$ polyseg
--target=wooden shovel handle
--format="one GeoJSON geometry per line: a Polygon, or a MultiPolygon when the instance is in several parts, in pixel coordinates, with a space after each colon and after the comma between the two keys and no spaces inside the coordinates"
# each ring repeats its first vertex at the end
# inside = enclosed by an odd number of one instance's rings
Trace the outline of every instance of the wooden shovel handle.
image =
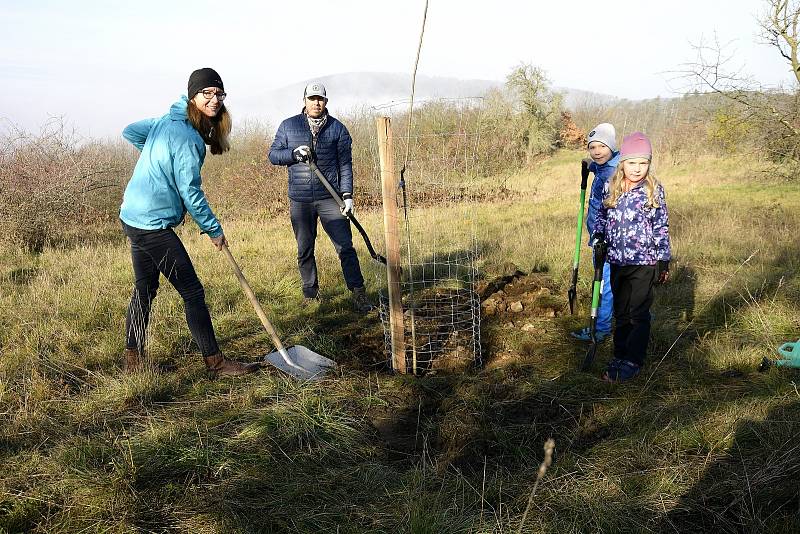
{"type": "Polygon", "coordinates": [[[233,269],[243,291],[253,306],[262,324],[267,332],[270,336],[277,350],[281,351],[285,350],[275,330],[257,299],[249,284],[243,274],[238,264],[232,255],[227,245],[223,243],[222,248],[228,261],[233,269]]]}

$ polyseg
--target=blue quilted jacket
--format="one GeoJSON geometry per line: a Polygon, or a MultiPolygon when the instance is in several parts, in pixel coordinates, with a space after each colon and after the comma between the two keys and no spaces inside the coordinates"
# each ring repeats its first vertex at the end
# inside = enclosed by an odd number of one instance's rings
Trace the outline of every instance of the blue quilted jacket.
{"type": "Polygon", "coordinates": [[[331,196],[305,163],[296,163],[292,156],[292,151],[299,146],[304,145],[313,146],[316,156],[316,164],[335,190],[341,194],[353,192],[352,156],[351,150],[352,140],[348,131],[342,123],[330,115],[317,137],[316,144],[312,143],[312,135],[306,116],[302,113],[284,120],[279,126],[269,152],[269,157],[271,164],[288,166],[288,194],[290,199],[299,202],[310,202],[327,198],[331,196]]]}
{"type": "Polygon", "coordinates": [[[619,164],[619,152],[612,152],[612,157],[605,163],[600,165],[593,161],[589,164],[589,169],[594,175],[591,187],[586,224],[590,241],[596,224],[598,211],[602,208],[602,204],[604,197],[604,192],[606,184],[615,173],[619,164]]]}

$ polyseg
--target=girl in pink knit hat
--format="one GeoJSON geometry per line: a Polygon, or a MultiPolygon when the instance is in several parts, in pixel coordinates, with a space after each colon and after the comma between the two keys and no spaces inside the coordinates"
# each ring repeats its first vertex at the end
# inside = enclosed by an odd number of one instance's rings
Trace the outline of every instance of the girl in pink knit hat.
{"type": "Polygon", "coordinates": [[[653,300],[653,287],[655,283],[665,283],[669,278],[669,264],[671,257],[667,206],[663,187],[650,172],[652,149],[649,139],[640,131],[625,137],[620,149],[620,165],[615,175],[607,184],[603,206],[599,211],[593,239],[604,241],[608,244],[607,260],[611,267],[611,284],[614,297],[614,356],[603,376],[604,381],[623,382],[637,377],[645,358],[650,332],[650,310],[653,300]]]}

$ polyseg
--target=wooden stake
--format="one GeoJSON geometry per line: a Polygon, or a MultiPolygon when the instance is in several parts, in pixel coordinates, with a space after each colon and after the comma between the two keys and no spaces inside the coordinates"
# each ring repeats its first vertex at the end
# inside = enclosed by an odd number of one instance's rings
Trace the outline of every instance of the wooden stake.
{"type": "Polygon", "coordinates": [[[392,364],[395,371],[403,374],[407,373],[404,332],[401,285],[400,252],[398,221],[398,212],[396,203],[398,183],[395,170],[391,122],[389,117],[382,117],[377,119],[377,130],[378,134],[384,220],[387,266],[387,279],[392,349],[392,364]]]}

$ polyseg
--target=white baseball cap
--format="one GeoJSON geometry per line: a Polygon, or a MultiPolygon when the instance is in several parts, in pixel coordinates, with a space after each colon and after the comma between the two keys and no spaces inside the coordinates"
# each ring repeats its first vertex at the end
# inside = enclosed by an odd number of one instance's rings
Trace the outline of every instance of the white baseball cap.
{"type": "Polygon", "coordinates": [[[304,99],[312,96],[320,96],[327,99],[325,86],[319,82],[312,82],[305,87],[304,94],[304,99]]]}

